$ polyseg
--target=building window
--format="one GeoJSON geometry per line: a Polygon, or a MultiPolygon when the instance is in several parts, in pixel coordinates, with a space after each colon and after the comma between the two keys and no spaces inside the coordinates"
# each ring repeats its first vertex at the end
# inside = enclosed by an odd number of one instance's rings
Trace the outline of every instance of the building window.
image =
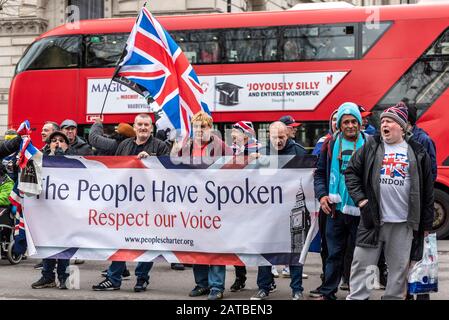
{"type": "MultiPolygon", "coordinates": [[[[82,0],[69,0],[68,2],[68,6],[75,6],[79,8],[80,18],[80,20],[93,19],[104,18],[104,0],[88,0],[90,1],[82,0]]],[[[74,13],[69,14],[70,15],[74,13]]]]}

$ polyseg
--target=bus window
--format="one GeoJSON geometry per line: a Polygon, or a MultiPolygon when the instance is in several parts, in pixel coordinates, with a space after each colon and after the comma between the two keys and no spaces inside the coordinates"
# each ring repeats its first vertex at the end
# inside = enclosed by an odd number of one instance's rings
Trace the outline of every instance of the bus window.
{"type": "Polygon", "coordinates": [[[319,42],[316,53],[316,60],[340,59],[355,58],[355,45],[354,26],[339,26],[331,27],[327,26],[325,27],[320,27],[319,42]]]}
{"type": "Polygon", "coordinates": [[[444,55],[448,56],[449,54],[449,30],[448,28],[443,34],[432,46],[426,53],[426,56],[444,55]]]}
{"type": "Polygon", "coordinates": [[[308,60],[313,60],[316,54],[316,49],[309,39],[309,37],[316,37],[318,34],[318,28],[314,27],[285,27],[284,32],[283,61],[308,60]],[[296,46],[299,51],[295,54],[293,51],[296,46]]]}
{"type": "Polygon", "coordinates": [[[304,60],[304,46],[302,42],[302,39],[288,39],[288,40],[284,42],[283,49],[283,61],[293,61],[304,60]]]}
{"type": "Polygon", "coordinates": [[[218,43],[212,42],[203,42],[201,48],[201,53],[200,58],[198,63],[218,63],[219,61],[219,50],[218,43]]]}
{"type": "Polygon", "coordinates": [[[418,108],[418,115],[423,113],[446,91],[449,86],[449,53],[443,53],[443,48],[447,48],[449,40],[449,29],[447,29],[432,45],[413,65],[399,80],[374,108],[377,121],[379,115],[384,109],[401,101],[414,105],[418,108]]]}
{"type": "Polygon", "coordinates": [[[327,25],[325,26],[309,26],[285,27],[284,32],[283,61],[319,60],[342,59],[351,59],[355,58],[355,38],[353,25],[327,25]]]}
{"type": "Polygon", "coordinates": [[[199,43],[193,42],[190,39],[190,31],[186,31],[188,32],[172,32],[171,35],[174,40],[179,46],[189,61],[190,63],[195,64],[197,63],[199,55],[199,43]]]}
{"type": "Polygon", "coordinates": [[[109,67],[115,67],[115,66],[120,58],[125,47],[127,39],[129,35],[127,34],[109,34],[105,35],[90,35],[85,37],[86,57],[86,67],[100,67],[104,68],[109,67]]]}
{"type": "Polygon", "coordinates": [[[392,24],[391,22],[378,22],[375,24],[364,23],[362,27],[362,55],[365,55],[392,24]]]}
{"type": "Polygon", "coordinates": [[[216,63],[220,61],[219,38],[218,32],[204,31],[195,32],[197,31],[191,33],[190,40],[199,44],[200,54],[197,63],[201,64],[212,63],[216,63]]]}
{"type": "Polygon", "coordinates": [[[49,69],[54,69],[75,68],[79,67],[81,52],[81,36],[68,36],[66,37],[50,37],[41,39],[31,45],[23,57],[19,62],[16,69],[16,73],[18,73],[26,70],[49,69]]]}
{"type": "Polygon", "coordinates": [[[264,29],[236,29],[226,30],[225,32],[226,52],[227,62],[263,62],[278,61],[277,50],[278,28],[266,28],[264,29]]]}
{"type": "Polygon", "coordinates": [[[190,63],[197,64],[201,64],[216,63],[220,61],[219,36],[219,32],[195,30],[191,30],[187,31],[181,31],[171,32],[171,35],[178,44],[188,59],[190,63]]]}

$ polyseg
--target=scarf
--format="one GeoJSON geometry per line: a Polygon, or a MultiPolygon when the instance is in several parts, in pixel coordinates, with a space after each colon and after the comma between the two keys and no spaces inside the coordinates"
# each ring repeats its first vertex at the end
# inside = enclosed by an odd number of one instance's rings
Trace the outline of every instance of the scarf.
{"type": "Polygon", "coordinates": [[[329,187],[329,197],[332,202],[337,204],[337,209],[343,213],[355,216],[360,216],[360,209],[355,205],[347,190],[345,183],[344,174],[349,159],[345,159],[349,156],[343,152],[352,149],[352,154],[363,146],[365,140],[361,134],[358,135],[357,141],[352,142],[344,139],[340,132],[337,136],[332,152],[331,167],[329,187]]]}

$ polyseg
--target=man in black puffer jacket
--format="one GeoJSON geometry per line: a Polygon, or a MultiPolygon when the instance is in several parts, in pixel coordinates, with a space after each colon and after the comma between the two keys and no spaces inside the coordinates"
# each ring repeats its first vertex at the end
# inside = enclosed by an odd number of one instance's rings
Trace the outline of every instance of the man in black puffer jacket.
{"type": "MultiPolygon", "coordinates": [[[[169,150],[165,143],[157,139],[152,136],[152,122],[151,117],[147,114],[140,114],[135,117],[133,128],[136,134],[136,138],[129,138],[123,141],[118,147],[116,154],[118,156],[126,156],[133,155],[140,159],[144,159],[153,156],[169,156],[169,150]]],[[[126,267],[126,261],[113,261],[107,272],[107,278],[91,288],[95,291],[100,291],[119,290],[122,282],[122,276],[126,267]]],[[[134,288],[135,293],[145,291],[149,283],[149,274],[154,262],[139,262],[135,270],[137,278],[137,282],[134,288]]]]}
{"type": "Polygon", "coordinates": [[[389,271],[387,285],[383,299],[405,299],[407,279],[410,259],[421,260],[423,240],[418,235],[426,235],[431,231],[434,213],[434,192],[430,157],[423,147],[407,135],[407,109],[400,105],[386,109],[381,116],[381,135],[368,139],[365,145],[354,154],[345,173],[346,186],[351,197],[361,210],[361,218],[357,233],[356,246],[351,271],[349,300],[363,300],[369,298],[371,289],[367,284],[367,279],[370,275],[367,269],[377,263],[380,252],[383,247],[389,271]]]}

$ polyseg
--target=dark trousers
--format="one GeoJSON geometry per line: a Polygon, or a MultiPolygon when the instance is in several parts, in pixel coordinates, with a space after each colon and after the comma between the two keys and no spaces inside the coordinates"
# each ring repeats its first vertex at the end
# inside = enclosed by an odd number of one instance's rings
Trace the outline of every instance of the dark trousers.
{"type": "Polygon", "coordinates": [[[352,241],[348,238],[348,241],[344,255],[343,265],[342,282],[345,283],[349,284],[350,274],[352,261],[353,259],[353,255],[354,249],[350,250],[347,248],[351,249],[351,243],[348,242],[352,241]]]}
{"type": "Polygon", "coordinates": [[[235,266],[235,269],[236,279],[240,280],[241,282],[245,282],[247,278],[246,277],[247,271],[245,266],[235,266]]]}
{"type": "MultiPolygon", "coordinates": [[[[107,276],[110,281],[116,286],[121,286],[122,278],[123,273],[126,268],[126,262],[122,261],[113,261],[109,267],[107,276]]],[[[153,265],[153,262],[139,262],[136,267],[135,274],[138,280],[144,280],[149,281],[149,273],[153,265]]]]}
{"type": "MultiPolygon", "coordinates": [[[[271,272],[271,266],[258,266],[257,282],[258,288],[268,294],[270,290],[272,284],[274,280],[273,274],[271,272]]],[[[293,294],[298,293],[302,293],[303,291],[302,283],[303,265],[289,265],[291,279],[290,284],[291,289],[293,294]]]]}
{"type": "Polygon", "coordinates": [[[321,241],[321,248],[320,253],[322,264],[322,271],[323,277],[321,278],[322,282],[324,282],[324,278],[325,272],[326,262],[328,255],[328,248],[326,238],[326,223],[328,215],[322,211],[320,208],[319,215],[319,229],[321,241]]]}
{"type": "Polygon", "coordinates": [[[272,284],[274,280],[274,276],[271,272],[271,266],[260,266],[258,267],[257,280],[257,284],[259,289],[264,291],[265,293],[269,293],[271,285],[272,284]]]}
{"type": "Polygon", "coordinates": [[[55,274],[54,270],[57,263],[57,269],[58,279],[64,281],[68,278],[69,275],[67,274],[66,270],[69,265],[70,260],[68,259],[43,259],[42,264],[43,262],[42,275],[43,277],[48,280],[55,280],[55,274]]]}
{"type": "Polygon", "coordinates": [[[326,224],[326,238],[328,249],[328,257],[326,261],[325,278],[324,282],[320,289],[320,293],[327,298],[332,299],[337,291],[343,272],[344,257],[346,251],[350,256],[351,263],[355,246],[356,234],[358,225],[361,217],[352,216],[336,211],[335,217],[328,216],[326,224]]]}

